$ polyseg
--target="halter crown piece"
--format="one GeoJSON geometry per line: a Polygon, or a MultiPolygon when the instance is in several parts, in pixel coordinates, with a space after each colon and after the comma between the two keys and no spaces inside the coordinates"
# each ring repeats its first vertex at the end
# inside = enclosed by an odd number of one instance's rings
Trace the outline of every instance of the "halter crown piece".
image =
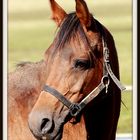
{"type": "Polygon", "coordinates": [[[105,36],[104,34],[102,25],[96,20],[96,22],[98,25],[102,30],[102,35],[103,51],[104,62],[103,65],[103,76],[99,85],[94,89],[79,103],[73,103],[70,101],[68,99],[55,89],[47,85],[44,86],[43,90],[47,92],[48,92],[54,96],[68,108],[71,116],[73,117],[77,116],[86,105],[90,102],[104,89],[105,89],[106,94],[108,91],[108,87],[110,83],[110,77],[113,81],[121,91],[122,91],[126,89],[120,82],[117,78],[112,71],[109,60],[109,50],[107,46],[107,44],[105,40],[105,36]]]}

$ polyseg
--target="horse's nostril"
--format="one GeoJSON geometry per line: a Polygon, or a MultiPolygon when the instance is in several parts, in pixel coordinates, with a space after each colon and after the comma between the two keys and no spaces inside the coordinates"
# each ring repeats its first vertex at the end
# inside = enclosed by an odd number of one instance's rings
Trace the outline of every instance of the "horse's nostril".
{"type": "Polygon", "coordinates": [[[41,128],[40,126],[41,131],[46,125],[47,127],[48,122],[49,124],[49,119],[47,118],[43,118],[45,119],[42,119],[41,128]]]}
{"type": "Polygon", "coordinates": [[[51,133],[53,131],[54,125],[53,121],[47,118],[43,118],[45,119],[42,119],[41,126],[40,127],[42,134],[51,133]]]}

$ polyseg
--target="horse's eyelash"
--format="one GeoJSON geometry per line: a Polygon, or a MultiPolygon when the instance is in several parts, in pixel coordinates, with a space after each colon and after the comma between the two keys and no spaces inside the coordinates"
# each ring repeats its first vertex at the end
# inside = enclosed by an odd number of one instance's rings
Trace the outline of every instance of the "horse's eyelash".
{"type": "Polygon", "coordinates": [[[86,60],[78,59],[76,61],[75,59],[74,66],[76,68],[78,68],[84,70],[89,69],[91,67],[91,63],[90,60],[86,60]]]}

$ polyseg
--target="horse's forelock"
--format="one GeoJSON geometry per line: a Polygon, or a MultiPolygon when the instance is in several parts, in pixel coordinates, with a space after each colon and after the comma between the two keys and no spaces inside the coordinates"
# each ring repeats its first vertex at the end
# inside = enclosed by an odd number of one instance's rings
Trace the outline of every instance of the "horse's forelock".
{"type": "Polygon", "coordinates": [[[86,47],[87,45],[88,47],[87,43],[88,45],[88,40],[81,24],[79,19],[78,18],[75,13],[70,13],[72,14],[67,15],[66,19],[65,19],[60,27],[60,28],[56,37],[55,44],[54,42],[55,50],[59,49],[58,50],[62,49],[65,45],[65,44],[70,42],[73,37],[74,39],[79,32],[79,34],[82,40],[86,47]]]}

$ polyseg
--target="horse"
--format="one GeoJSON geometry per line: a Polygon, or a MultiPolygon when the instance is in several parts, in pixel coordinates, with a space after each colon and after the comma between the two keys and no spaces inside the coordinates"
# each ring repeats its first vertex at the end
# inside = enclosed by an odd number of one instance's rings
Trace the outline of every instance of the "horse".
{"type": "Polygon", "coordinates": [[[55,0],[50,0],[50,2],[52,13],[52,18],[59,29],[54,40],[50,46],[45,52],[45,59],[41,62],[41,66],[38,70],[39,65],[34,64],[37,69],[32,68],[28,71],[29,64],[21,64],[18,69],[9,79],[10,83],[9,90],[9,110],[8,114],[9,134],[9,138],[14,140],[18,139],[23,140],[27,139],[32,140],[36,139],[41,140],[95,140],[115,140],[116,130],[120,112],[121,100],[121,91],[123,88],[119,81],[119,65],[117,53],[113,37],[106,27],[104,26],[92,16],[84,0],[75,0],[76,4],[76,11],[68,15],[61,6],[57,4],[55,0]]]}

